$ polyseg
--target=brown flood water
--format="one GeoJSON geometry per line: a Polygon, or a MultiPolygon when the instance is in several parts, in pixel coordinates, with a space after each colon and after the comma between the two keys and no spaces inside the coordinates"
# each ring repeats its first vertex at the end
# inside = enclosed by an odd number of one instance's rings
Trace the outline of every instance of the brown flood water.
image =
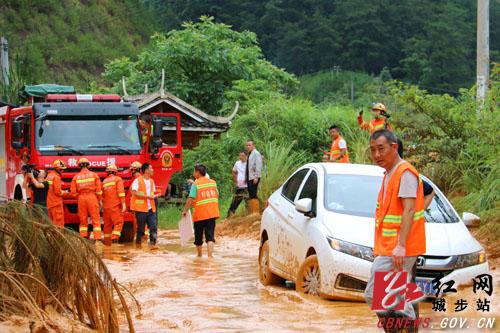
{"type": "MultiPolygon", "coordinates": [[[[196,258],[194,246],[180,247],[176,231],[162,231],[159,236],[160,249],[152,252],[144,244],[141,250],[131,246],[115,245],[102,249],[106,264],[117,280],[132,291],[142,305],[142,315],[134,320],[137,332],[196,331],[213,332],[253,332],[257,331],[288,332],[292,331],[313,332],[383,332],[377,328],[377,318],[364,303],[332,301],[300,296],[293,288],[279,287],[263,287],[258,280],[258,241],[248,239],[218,238],[214,258],[196,258]]],[[[466,317],[475,323],[480,316],[499,318],[500,310],[498,283],[500,276],[493,277],[496,284],[495,298],[491,297],[492,302],[490,313],[479,314],[473,309],[455,313],[450,299],[447,313],[438,315],[432,309],[432,303],[422,303],[421,308],[421,317],[431,317],[433,328],[421,332],[438,330],[442,317],[466,317]]],[[[474,296],[470,287],[459,293],[460,297],[469,299],[469,307],[475,306],[474,296]]],[[[495,330],[478,330],[470,329],[466,332],[495,332],[495,330]]],[[[122,323],[123,332],[127,331],[126,322],[122,323]]],[[[446,332],[455,332],[449,328],[446,332]]]]}

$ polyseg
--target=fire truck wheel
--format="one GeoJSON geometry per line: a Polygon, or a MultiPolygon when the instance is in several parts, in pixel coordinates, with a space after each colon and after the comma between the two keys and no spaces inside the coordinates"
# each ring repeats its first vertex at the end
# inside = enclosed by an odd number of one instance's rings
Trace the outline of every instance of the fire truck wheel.
{"type": "Polygon", "coordinates": [[[133,242],[135,236],[135,232],[133,227],[133,223],[131,222],[125,222],[123,226],[122,233],[121,231],[120,243],[128,243],[133,242]]]}

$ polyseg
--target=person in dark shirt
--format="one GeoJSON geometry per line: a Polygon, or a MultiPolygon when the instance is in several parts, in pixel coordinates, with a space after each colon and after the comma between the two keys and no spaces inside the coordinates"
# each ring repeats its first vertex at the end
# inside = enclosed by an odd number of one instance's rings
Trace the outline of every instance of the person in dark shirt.
{"type": "Polygon", "coordinates": [[[32,172],[26,173],[25,178],[23,186],[27,189],[29,187],[32,191],[32,201],[33,205],[38,205],[47,213],[46,203],[48,190],[49,190],[49,184],[46,178],[47,174],[45,170],[40,170],[36,178],[32,172]]]}

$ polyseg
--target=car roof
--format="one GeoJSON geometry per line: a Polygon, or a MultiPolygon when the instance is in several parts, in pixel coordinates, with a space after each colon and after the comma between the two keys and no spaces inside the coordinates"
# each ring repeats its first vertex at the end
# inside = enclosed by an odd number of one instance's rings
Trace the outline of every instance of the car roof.
{"type": "Polygon", "coordinates": [[[339,163],[309,163],[303,167],[314,167],[317,169],[323,169],[328,174],[344,174],[355,175],[378,176],[383,176],[385,170],[382,168],[375,165],[363,164],[339,163]]]}

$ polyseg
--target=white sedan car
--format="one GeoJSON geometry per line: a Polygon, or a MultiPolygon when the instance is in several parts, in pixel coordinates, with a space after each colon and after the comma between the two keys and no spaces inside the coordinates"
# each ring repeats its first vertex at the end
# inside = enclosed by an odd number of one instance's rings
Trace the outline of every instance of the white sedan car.
{"type": "MultiPolygon", "coordinates": [[[[270,196],[262,218],[259,260],[259,277],[264,286],[285,280],[294,281],[297,290],[303,293],[338,299],[363,300],[363,294],[370,272],[370,268],[373,260],[374,218],[377,197],[384,173],[382,168],[370,165],[331,163],[315,163],[302,166],[276,191],[270,196]]],[[[431,280],[442,275],[441,283],[454,279],[456,288],[462,284],[470,284],[475,276],[490,272],[484,250],[477,240],[470,234],[466,226],[448,200],[436,186],[426,179],[433,187],[436,194],[431,204],[425,213],[427,252],[417,260],[417,282],[422,290],[430,296],[434,293],[431,280]]],[[[465,223],[472,224],[472,220],[466,219],[465,223]]]]}

